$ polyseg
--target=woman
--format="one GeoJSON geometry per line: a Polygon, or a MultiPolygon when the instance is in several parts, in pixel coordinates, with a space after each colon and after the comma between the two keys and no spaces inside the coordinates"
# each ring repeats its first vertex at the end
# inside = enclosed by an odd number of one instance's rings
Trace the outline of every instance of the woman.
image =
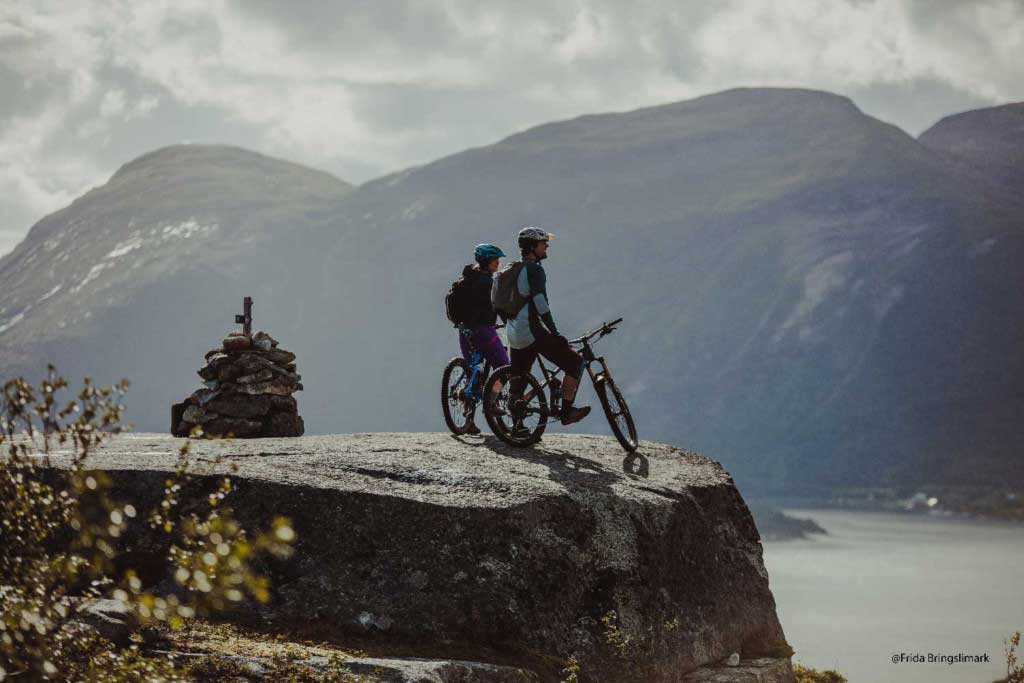
{"type": "MultiPolygon", "coordinates": [[[[469,285],[469,292],[466,318],[461,325],[459,338],[461,351],[464,358],[469,361],[472,351],[478,351],[488,362],[492,370],[510,363],[507,351],[497,331],[497,314],[491,304],[491,290],[493,274],[499,269],[500,263],[499,259],[505,255],[500,248],[490,244],[481,244],[476,246],[474,253],[476,263],[467,265],[463,271],[463,277],[469,285]]],[[[468,426],[468,434],[479,434],[480,430],[475,424],[471,415],[468,426]]]]}

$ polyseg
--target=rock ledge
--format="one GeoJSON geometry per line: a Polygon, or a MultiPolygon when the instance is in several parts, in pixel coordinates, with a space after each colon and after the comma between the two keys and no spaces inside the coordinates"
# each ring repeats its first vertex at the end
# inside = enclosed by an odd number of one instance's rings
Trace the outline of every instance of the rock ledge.
{"type": "MultiPolygon", "coordinates": [[[[730,476],[712,459],[664,445],[643,441],[638,453],[625,458],[616,441],[607,437],[549,435],[534,449],[511,449],[491,438],[458,440],[446,434],[380,433],[191,443],[193,455],[200,464],[222,454],[224,461],[208,467],[211,478],[237,467],[230,503],[245,525],[265,525],[275,513],[290,517],[298,535],[295,557],[267,568],[275,587],[273,603],[257,612],[235,615],[284,632],[297,628],[326,639],[356,642],[376,656],[478,661],[536,672],[540,681],[557,681],[565,658],[577,656],[584,680],[674,682],[711,679],[685,677],[738,651],[746,659],[770,656],[786,643],[769,588],[757,529],[730,476]]],[[[109,471],[120,494],[143,505],[158,498],[182,440],[162,435],[138,434],[116,438],[92,457],[93,466],[109,471]]],[[[137,557],[159,557],[147,538],[137,539],[137,557]]]]}

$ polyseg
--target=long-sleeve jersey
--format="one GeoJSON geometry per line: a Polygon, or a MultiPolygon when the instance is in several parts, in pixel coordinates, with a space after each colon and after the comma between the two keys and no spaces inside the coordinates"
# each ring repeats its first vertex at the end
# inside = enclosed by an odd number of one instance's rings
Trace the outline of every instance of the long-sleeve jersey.
{"type": "Polygon", "coordinates": [[[492,284],[492,274],[470,264],[464,267],[463,277],[470,282],[469,306],[470,310],[469,318],[463,322],[464,327],[475,330],[483,326],[492,326],[496,324],[497,315],[492,306],[490,296],[492,284]]]}
{"type": "Polygon", "coordinates": [[[541,323],[541,317],[547,316],[546,320],[551,320],[546,285],[546,277],[543,267],[535,261],[527,261],[518,276],[517,285],[520,295],[529,299],[516,316],[508,320],[506,330],[510,348],[520,349],[527,348],[540,337],[552,333],[541,323]]]}

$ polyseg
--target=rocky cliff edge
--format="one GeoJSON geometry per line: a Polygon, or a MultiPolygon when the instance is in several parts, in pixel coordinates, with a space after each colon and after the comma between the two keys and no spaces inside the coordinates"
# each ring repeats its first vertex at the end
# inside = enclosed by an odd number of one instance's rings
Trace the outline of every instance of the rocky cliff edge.
{"type": "MultiPolygon", "coordinates": [[[[444,434],[379,433],[236,441],[193,441],[192,456],[211,478],[231,472],[235,485],[229,501],[243,523],[265,526],[274,514],[290,517],[298,536],[294,557],[267,567],[275,589],[271,604],[232,616],[272,630],[358,644],[363,650],[379,656],[474,661],[515,668],[537,681],[557,681],[564,662],[572,656],[581,664],[581,680],[672,682],[694,680],[793,680],[755,524],[731,477],[716,460],[661,444],[644,442],[637,453],[624,458],[616,442],[606,437],[550,435],[535,449],[511,449],[491,438],[460,440],[444,434]],[[740,667],[723,666],[733,652],[742,656],[740,667]]],[[[183,440],[153,433],[119,436],[92,456],[93,467],[111,472],[118,494],[143,504],[158,500],[183,440]]],[[[151,539],[139,538],[133,556],[137,565],[160,559],[151,539]]]]}

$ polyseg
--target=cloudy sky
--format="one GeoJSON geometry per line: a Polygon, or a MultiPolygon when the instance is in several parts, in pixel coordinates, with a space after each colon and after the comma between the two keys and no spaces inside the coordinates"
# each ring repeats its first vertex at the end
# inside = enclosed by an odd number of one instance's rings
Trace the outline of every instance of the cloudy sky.
{"type": "Polygon", "coordinates": [[[121,164],[157,147],[180,142],[229,143],[321,168],[353,183],[498,139],[533,125],[586,113],[624,110],[688,98],[736,86],[797,86],[829,90],[850,96],[866,112],[917,134],[948,113],[1024,99],[1024,0],[565,0],[555,3],[545,0],[374,0],[337,2],[245,0],[65,2],[1,0],[0,21],[0,254],[9,251],[38,219],[106,181],[121,164]]]}

